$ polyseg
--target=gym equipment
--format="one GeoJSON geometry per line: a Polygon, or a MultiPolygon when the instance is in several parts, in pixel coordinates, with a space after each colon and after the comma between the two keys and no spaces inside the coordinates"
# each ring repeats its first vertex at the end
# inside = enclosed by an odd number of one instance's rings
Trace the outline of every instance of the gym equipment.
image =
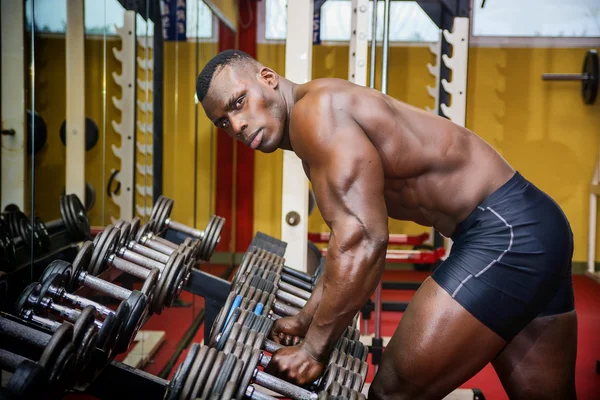
{"type": "Polygon", "coordinates": [[[154,234],[150,229],[150,225],[148,224],[138,229],[135,233],[132,227],[131,240],[162,254],[169,256],[175,252],[178,251],[185,253],[187,262],[191,260],[202,259],[199,255],[202,248],[200,240],[193,240],[188,237],[179,245],[154,234]]]}
{"type": "MultiPolygon", "coordinates": [[[[87,306],[80,312],[73,310],[75,313],[71,319],[67,318],[70,322],[74,322],[72,342],[76,351],[75,358],[75,369],[82,369],[90,360],[98,339],[98,334],[95,325],[95,321],[96,311],[93,306],[87,306]]],[[[45,328],[53,332],[57,330],[61,324],[55,321],[36,316],[33,312],[33,308],[26,308],[33,302],[37,302],[36,306],[41,306],[45,296],[42,292],[49,289],[43,287],[37,283],[31,283],[23,292],[16,305],[17,315],[21,315],[24,319],[33,321],[45,328]]],[[[68,312],[64,312],[56,305],[46,302],[45,307],[57,310],[60,315],[71,314],[68,312]]]]}
{"type": "MultiPolygon", "coordinates": [[[[273,397],[256,390],[252,385],[252,382],[280,394],[284,397],[292,399],[318,399],[320,395],[270,375],[258,369],[263,354],[259,349],[255,349],[248,345],[238,348],[237,353],[227,353],[193,343],[187,357],[177,370],[173,379],[170,383],[166,399],[173,400],[204,398],[274,400],[273,397]]],[[[323,396],[332,389],[341,393],[342,389],[337,385],[333,386],[332,381],[339,379],[336,375],[338,368],[330,366],[326,371],[322,380],[322,387],[318,388],[319,392],[323,392],[323,396]]],[[[364,399],[362,395],[346,386],[344,392],[353,398],[364,399]]]]}
{"type": "Polygon", "coordinates": [[[7,341],[11,340],[19,344],[20,352],[31,353],[26,355],[16,354],[4,349],[0,349],[0,368],[10,371],[16,371],[21,363],[26,360],[35,360],[46,371],[50,385],[59,388],[64,388],[72,382],[75,358],[72,342],[73,334],[73,325],[64,322],[52,335],[47,334],[3,316],[0,316],[0,335],[7,341]]]}
{"type": "Polygon", "coordinates": [[[566,74],[544,73],[541,80],[560,81],[581,81],[581,95],[585,105],[591,105],[595,103],[600,82],[600,66],[598,54],[596,50],[588,50],[585,56],[582,68],[582,72],[579,74],[566,74]]]}
{"type": "Polygon", "coordinates": [[[2,309],[3,302],[4,298],[5,297],[8,290],[8,275],[0,270],[0,309],[2,309]]]}
{"type": "MultiPolygon", "coordinates": [[[[126,351],[133,341],[137,332],[145,321],[146,316],[148,312],[148,306],[147,297],[141,292],[136,290],[132,291],[94,276],[84,270],[84,265],[90,265],[90,261],[94,250],[91,242],[87,241],[83,245],[72,264],[70,278],[68,279],[70,288],[76,288],[79,284],[107,295],[112,298],[124,301],[128,306],[129,312],[123,326],[119,340],[116,347],[116,351],[120,353],[126,351]]],[[[58,260],[53,262],[49,265],[44,273],[44,277],[48,277],[54,273],[69,276],[69,267],[59,260],[58,260]]]]}
{"type": "MultiPolygon", "coordinates": [[[[47,375],[43,368],[38,364],[30,360],[23,360],[18,366],[10,379],[6,389],[7,393],[6,399],[29,399],[48,398],[49,392],[47,375]]],[[[5,400],[5,397],[0,397],[5,400]]]]}
{"type": "MultiPolygon", "coordinates": [[[[84,192],[85,200],[85,208],[88,212],[92,209],[95,204],[96,200],[96,192],[93,186],[88,182],[86,182],[85,185],[85,194],[84,192]]],[[[63,188],[62,193],[63,197],[64,196],[66,192],[66,188],[63,188]]]]}
{"type": "MultiPolygon", "coordinates": [[[[75,347],[81,350],[81,346],[94,342],[91,349],[84,349],[84,353],[79,358],[87,361],[94,348],[98,347],[106,353],[107,358],[111,356],[116,346],[124,320],[127,318],[128,307],[126,303],[119,307],[116,313],[111,311],[102,322],[95,319],[98,309],[92,305],[85,306],[81,311],[63,306],[54,302],[50,294],[50,284],[43,285],[35,282],[25,288],[19,297],[15,305],[15,313],[22,318],[52,331],[57,329],[60,323],[43,317],[48,312],[61,317],[67,321],[76,323],[73,341],[75,347]],[[87,324],[91,324],[90,332],[86,332],[87,324]],[[82,334],[82,340],[78,340],[82,334]]],[[[59,277],[58,273],[54,274],[50,278],[59,277]]]]}
{"type": "Polygon", "coordinates": [[[86,211],[80,199],[74,194],[68,194],[60,198],[60,210],[61,218],[56,220],[49,221],[46,225],[48,232],[52,233],[64,229],[67,231],[69,237],[75,241],[91,239],[91,235],[90,226],[86,211]]]}
{"type": "MultiPolygon", "coordinates": [[[[96,144],[98,140],[99,136],[99,130],[96,124],[92,118],[86,117],[85,120],[85,147],[86,151],[91,150],[96,144]]],[[[60,127],[59,134],[62,144],[66,146],[66,120],[64,120],[60,127]]]]}
{"type": "Polygon", "coordinates": [[[33,118],[34,122],[32,127],[32,112],[29,108],[26,111],[26,120],[28,136],[27,137],[27,154],[30,155],[35,153],[36,155],[45,146],[47,139],[47,127],[45,122],[43,118],[37,112],[33,112],[33,118]]]}
{"type": "Polygon", "coordinates": [[[154,233],[159,234],[165,230],[170,229],[201,240],[201,247],[199,251],[199,256],[201,260],[209,261],[220,240],[220,234],[225,222],[224,218],[214,215],[210,219],[208,225],[204,231],[196,229],[172,220],[170,217],[174,202],[173,200],[161,195],[157,200],[154,206],[149,219],[150,229],[154,233]]]}
{"type": "Polygon", "coordinates": [[[185,264],[184,255],[180,253],[173,253],[166,264],[157,261],[143,256],[130,250],[126,247],[116,248],[120,240],[120,230],[110,224],[105,230],[96,236],[94,250],[88,269],[92,275],[97,275],[110,266],[132,275],[146,280],[142,292],[149,296],[152,312],[160,314],[164,308],[170,306],[182,290],[189,274],[188,265],[185,264]]]}

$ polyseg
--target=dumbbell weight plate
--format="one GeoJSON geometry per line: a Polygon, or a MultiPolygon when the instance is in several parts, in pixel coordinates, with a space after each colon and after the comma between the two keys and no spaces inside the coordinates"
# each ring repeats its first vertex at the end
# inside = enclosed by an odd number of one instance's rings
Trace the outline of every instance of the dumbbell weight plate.
{"type": "Polygon", "coordinates": [[[46,371],[38,364],[30,360],[24,360],[15,371],[9,381],[7,387],[10,398],[21,399],[33,399],[42,398],[42,394],[46,391],[48,377],[46,371]]]}
{"type": "Polygon", "coordinates": [[[151,220],[155,219],[159,210],[162,206],[163,199],[166,198],[162,195],[160,195],[155,204],[150,215],[149,220],[151,220]]]}
{"type": "Polygon", "coordinates": [[[73,357],[73,348],[71,343],[73,335],[73,326],[69,323],[63,323],[54,333],[49,341],[40,357],[38,364],[45,368],[49,375],[50,382],[58,381],[62,381],[66,374],[70,373],[69,368],[72,368],[74,360],[73,357]]]}
{"type": "Polygon", "coordinates": [[[20,315],[23,311],[31,308],[30,304],[30,299],[34,299],[38,296],[41,286],[38,282],[33,282],[26,287],[21,293],[15,303],[14,307],[15,315],[20,315]]]}
{"type": "Polygon", "coordinates": [[[59,203],[59,206],[61,217],[64,223],[65,228],[69,237],[73,238],[77,238],[77,233],[76,228],[73,224],[70,208],[68,204],[68,196],[61,196],[59,203]]]}
{"type": "Polygon", "coordinates": [[[50,235],[45,224],[39,217],[34,217],[35,229],[40,242],[40,246],[42,250],[46,250],[50,247],[51,243],[50,235]]]}
{"type": "Polygon", "coordinates": [[[2,305],[4,297],[5,297],[7,292],[8,292],[8,275],[0,270],[0,306],[2,305]]]}
{"type": "Polygon", "coordinates": [[[4,218],[7,224],[8,230],[9,235],[13,238],[19,237],[20,223],[23,219],[27,220],[26,216],[23,212],[19,211],[9,212],[4,214],[4,218]]]}
{"type": "Polygon", "coordinates": [[[231,374],[230,380],[226,383],[225,388],[221,397],[220,400],[229,400],[233,398],[235,394],[236,389],[244,366],[242,361],[238,359],[231,374]]]}
{"type": "Polygon", "coordinates": [[[233,354],[226,354],[222,366],[218,372],[211,392],[210,393],[210,398],[219,399],[223,393],[226,384],[229,380],[238,360],[233,354]]]}
{"type": "Polygon", "coordinates": [[[114,254],[116,250],[116,246],[120,238],[120,232],[111,225],[105,227],[105,231],[98,235],[95,240],[94,248],[88,268],[88,272],[93,275],[96,276],[103,272],[106,267],[105,262],[109,255],[114,254]]]}
{"type": "Polygon", "coordinates": [[[220,372],[222,368],[225,361],[226,356],[223,352],[219,352],[216,357],[214,364],[212,366],[205,384],[203,385],[203,389],[200,398],[204,399],[208,399],[214,387],[215,382],[217,378],[217,376],[220,372]]]}
{"type": "Polygon", "coordinates": [[[167,204],[167,198],[161,196],[157,202],[149,219],[148,225],[150,230],[155,233],[160,232],[160,229],[165,225],[161,222],[160,217],[163,213],[163,211],[167,204]]]}
{"type": "Polygon", "coordinates": [[[96,311],[93,306],[87,306],[82,310],[78,319],[74,322],[73,337],[72,342],[78,347],[75,362],[78,367],[85,367],[90,361],[97,342],[98,336],[94,322],[95,321],[96,311]]]}
{"type": "Polygon", "coordinates": [[[215,215],[212,215],[204,231],[204,236],[201,240],[197,256],[198,257],[203,260],[207,260],[210,256],[210,251],[209,253],[211,243],[209,239],[209,235],[213,232],[213,228],[212,228],[216,221],[215,219],[215,215]]]}
{"type": "Polygon", "coordinates": [[[174,199],[165,198],[167,199],[163,202],[164,204],[162,210],[158,217],[157,226],[154,227],[159,230],[155,231],[158,234],[163,233],[166,228],[166,222],[168,218],[170,218],[171,213],[174,205],[174,199]]]}
{"type": "Polygon", "coordinates": [[[250,358],[246,364],[245,362],[245,367],[236,395],[236,400],[241,400],[244,398],[244,394],[247,388],[250,384],[254,371],[258,365],[258,361],[261,355],[261,351],[257,349],[252,349],[250,358]]]}
{"type": "Polygon", "coordinates": [[[181,392],[180,399],[184,400],[189,398],[195,382],[196,382],[197,378],[208,352],[209,348],[208,346],[201,346],[197,354],[194,359],[193,363],[187,376],[181,392]]]}
{"type": "Polygon", "coordinates": [[[200,346],[198,343],[193,343],[184,361],[180,366],[177,371],[170,385],[168,396],[167,398],[170,400],[179,400],[181,392],[183,391],[184,385],[189,375],[196,356],[197,356],[200,346]]]}
{"type": "Polygon", "coordinates": [[[135,338],[135,335],[139,327],[144,321],[148,310],[147,303],[147,298],[140,292],[134,290],[125,302],[129,307],[130,312],[127,319],[124,322],[119,339],[116,345],[116,349],[119,354],[126,351],[135,338]]]}
{"type": "Polygon", "coordinates": [[[214,347],[216,344],[216,339],[217,335],[221,332],[224,326],[229,313],[230,308],[233,304],[236,297],[237,296],[235,292],[230,292],[224,305],[220,311],[211,329],[209,342],[211,347],[214,347]]]}
{"type": "Polygon", "coordinates": [[[197,368],[200,368],[197,379],[195,380],[191,394],[188,398],[193,400],[199,397],[202,390],[210,372],[212,369],[216,358],[218,353],[216,349],[211,347],[206,354],[205,358],[201,362],[197,368]]]}
{"type": "Polygon", "coordinates": [[[225,223],[225,219],[217,216],[216,218],[219,219],[213,225],[209,237],[206,250],[205,259],[209,260],[218,245],[220,241],[220,235],[222,230],[225,223]]]}
{"type": "Polygon", "coordinates": [[[71,218],[69,222],[75,235],[72,239],[80,239],[91,238],[91,230],[88,217],[87,216],[86,210],[80,199],[74,194],[69,194],[67,203],[71,218]]]}
{"type": "Polygon", "coordinates": [[[9,234],[6,230],[0,228],[0,260],[9,265],[13,260],[15,256],[16,250],[14,243],[9,234]]]}

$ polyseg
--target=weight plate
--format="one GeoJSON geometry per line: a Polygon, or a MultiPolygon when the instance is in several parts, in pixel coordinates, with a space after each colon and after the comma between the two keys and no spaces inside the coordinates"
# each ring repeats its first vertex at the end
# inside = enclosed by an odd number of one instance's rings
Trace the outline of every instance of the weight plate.
{"type": "Polygon", "coordinates": [[[224,326],[226,318],[228,317],[229,311],[237,295],[232,291],[228,296],[224,306],[219,313],[211,329],[210,336],[210,340],[209,342],[211,347],[214,347],[216,344],[216,339],[217,335],[221,332],[224,326]]]}
{"type": "Polygon", "coordinates": [[[48,378],[44,368],[32,361],[27,359],[20,363],[18,367],[9,380],[7,387],[8,393],[10,394],[9,399],[39,399],[43,398],[47,388],[47,382],[48,378]]]}
{"type": "Polygon", "coordinates": [[[140,218],[136,216],[131,220],[130,227],[131,231],[130,232],[130,236],[131,240],[134,240],[136,237],[137,233],[140,228],[141,223],[141,219],[140,218]]]}
{"type": "Polygon", "coordinates": [[[73,291],[79,289],[79,277],[82,272],[88,270],[90,265],[92,255],[94,251],[94,244],[90,241],[85,241],[82,246],[78,252],[72,264],[72,273],[71,278],[67,287],[68,291],[73,291]]]}
{"type": "Polygon", "coordinates": [[[88,270],[92,275],[97,276],[106,269],[108,257],[115,253],[117,244],[118,244],[120,237],[120,231],[109,224],[101,234],[103,237],[98,239],[98,243],[95,245],[94,249],[88,270]]]}
{"type": "Polygon", "coordinates": [[[242,400],[245,392],[250,383],[260,357],[261,351],[257,349],[253,349],[247,363],[245,363],[245,369],[240,382],[237,393],[236,399],[242,400]]]}
{"type": "Polygon", "coordinates": [[[237,358],[232,354],[225,354],[225,360],[222,367],[219,372],[210,394],[211,398],[220,398],[224,390],[226,384],[229,380],[237,362],[237,358]]]}
{"type": "Polygon", "coordinates": [[[16,211],[5,214],[5,219],[7,223],[9,232],[8,232],[12,238],[16,238],[20,237],[20,222],[23,220],[27,220],[27,216],[23,212],[19,211],[16,211]]]}
{"type": "Polygon", "coordinates": [[[122,353],[128,350],[130,345],[132,344],[139,329],[144,320],[148,310],[147,301],[146,297],[141,292],[134,290],[129,297],[125,301],[128,306],[130,311],[123,325],[119,339],[116,346],[117,353],[122,353]]]}
{"type": "Polygon", "coordinates": [[[169,259],[166,264],[160,275],[160,279],[157,283],[155,291],[155,300],[153,303],[153,312],[157,314],[161,314],[163,310],[167,305],[167,300],[171,291],[174,290],[174,284],[173,280],[176,276],[177,272],[174,267],[174,263],[176,259],[176,254],[173,254],[169,259]]]}
{"type": "Polygon", "coordinates": [[[209,346],[201,346],[200,349],[195,357],[194,361],[186,378],[183,388],[179,397],[181,400],[185,400],[189,399],[194,384],[198,376],[209,351],[209,346]]]}
{"type": "Polygon", "coordinates": [[[135,235],[135,239],[134,239],[136,243],[141,243],[143,244],[142,238],[146,237],[148,235],[146,235],[149,230],[149,225],[147,224],[145,224],[138,229],[135,235]]]}
{"type": "Polygon", "coordinates": [[[15,314],[20,315],[27,310],[32,308],[37,301],[38,296],[41,286],[38,282],[33,282],[26,287],[21,293],[18,298],[14,306],[15,314]]]}
{"type": "Polygon", "coordinates": [[[216,358],[212,368],[205,383],[200,397],[203,399],[208,399],[211,392],[214,387],[215,382],[217,377],[221,370],[226,357],[225,353],[219,352],[216,358]]]}
{"type": "Polygon", "coordinates": [[[238,385],[243,370],[244,364],[241,359],[236,359],[236,363],[229,380],[226,385],[222,397],[221,395],[221,400],[231,400],[234,396],[235,391],[238,385]]]}
{"type": "Polygon", "coordinates": [[[60,196],[59,207],[62,221],[67,232],[67,236],[72,238],[77,236],[77,232],[74,228],[72,219],[70,209],[67,203],[69,198],[66,196],[60,196]]]}
{"type": "Polygon", "coordinates": [[[130,240],[130,235],[131,231],[130,224],[126,222],[121,220],[116,226],[120,231],[120,239],[118,244],[118,248],[125,247],[130,240]]]}
{"type": "Polygon", "coordinates": [[[40,357],[38,363],[48,371],[50,376],[56,376],[56,372],[52,372],[57,365],[56,364],[63,350],[68,346],[69,346],[73,336],[73,327],[70,323],[64,322],[53,334],[40,357]]]}
{"type": "Polygon", "coordinates": [[[208,240],[205,249],[205,260],[209,261],[213,254],[216,248],[220,241],[221,232],[225,222],[225,218],[217,217],[217,221],[214,223],[210,233],[208,236],[208,240]]]}
{"type": "Polygon", "coordinates": [[[96,348],[98,341],[98,332],[95,325],[93,323],[85,333],[83,340],[80,345],[80,350],[81,355],[79,358],[79,362],[77,367],[81,372],[79,379],[80,382],[82,382],[82,377],[87,377],[85,383],[89,383],[89,381],[94,378],[90,376],[89,372],[92,368],[94,363],[92,361],[96,348]]]}
{"type": "Polygon", "coordinates": [[[216,221],[214,214],[210,219],[205,229],[201,238],[199,238],[200,244],[197,255],[198,258],[205,261],[208,261],[209,253],[209,245],[210,243],[208,239],[209,234],[212,232],[212,228],[216,221]]]}
{"type": "Polygon", "coordinates": [[[193,343],[184,361],[178,369],[170,385],[169,397],[167,398],[174,400],[180,399],[180,395],[182,391],[187,378],[189,374],[195,358],[201,346],[197,343],[193,343]]]}
{"type": "Polygon", "coordinates": [[[153,208],[153,212],[150,217],[148,222],[149,228],[152,232],[156,233],[160,232],[160,230],[162,223],[160,217],[166,204],[166,199],[163,195],[157,202],[155,207],[153,208]]]}
{"type": "Polygon", "coordinates": [[[162,206],[162,204],[164,197],[163,195],[160,195],[155,204],[150,215],[149,220],[154,220],[156,217],[159,210],[162,206]]]}
{"type": "Polygon", "coordinates": [[[154,294],[153,292],[156,287],[159,277],[160,273],[157,268],[151,269],[140,290],[141,293],[147,297],[149,302],[153,302],[154,294]]]}
{"type": "Polygon", "coordinates": [[[596,99],[600,80],[600,72],[599,57],[596,50],[588,50],[585,56],[582,73],[588,76],[588,80],[582,80],[581,94],[585,104],[589,105],[594,104],[596,99]]]}
{"type": "Polygon", "coordinates": [[[67,283],[71,280],[73,273],[72,265],[65,261],[61,260],[55,260],[50,263],[46,268],[42,274],[40,278],[40,282],[44,282],[49,279],[50,279],[52,275],[58,274],[64,277],[63,282],[67,283]]]}
{"type": "Polygon", "coordinates": [[[50,235],[45,224],[39,217],[35,217],[34,219],[37,237],[38,237],[40,249],[44,251],[50,247],[51,243],[50,235]]]}
{"type": "Polygon", "coordinates": [[[8,275],[0,270],[0,307],[2,304],[5,296],[8,291],[8,275]]]}
{"type": "Polygon", "coordinates": [[[159,225],[157,226],[158,230],[154,232],[158,233],[156,234],[160,234],[166,230],[167,228],[167,221],[170,217],[174,204],[174,200],[168,198],[164,201],[164,205],[158,220],[159,225]]]}
{"type": "Polygon", "coordinates": [[[64,282],[69,280],[64,274],[52,274],[48,278],[41,282],[41,286],[40,290],[38,294],[38,299],[37,306],[42,307],[42,303],[46,298],[54,300],[55,296],[51,291],[52,288],[57,289],[63,286],[64,282]]]}
{"type": "Polygon", "coordinates": [[[80,240],[87,239],[91,238],[91,230],[88,217],[85,209],[80,199],[74,194],[70,194],[69,196],[68,204],[72,217],[73,228],[77,236],[72,238],[74,240],[80,240]]]}
{"type": "Polygon", "coordinates": [[[236,322],[242,310],[239,308],[235,308],[231,314],[231,316],[220,338],[215,347],[220,351],[222,350],[236,322]]]}
{"type": "Polygon", "coordinates": [[[198,377],[194,383],[193,389],[191,395],[189,399],[195,400],[199,397],[201,390],[203,390],[205,382],[210,372],[213,368],[215,359],[216,359],[218,352],[215,348],[210,348],[207,353],[206,358],[199,372],[198,377]]]}

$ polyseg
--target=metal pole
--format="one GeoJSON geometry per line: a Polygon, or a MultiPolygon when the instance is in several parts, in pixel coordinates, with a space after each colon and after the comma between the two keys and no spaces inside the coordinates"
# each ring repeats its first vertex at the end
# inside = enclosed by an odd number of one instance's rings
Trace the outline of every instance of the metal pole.
{"type": "Polygon", "coordinates": [[[371,48],[370,71],[370,83],[369,81],[370,88],[375,88],[375,79],[376,75],[375,71],[376,61],[376,49],[377,41],[376,37],[377,27],[377,0],[373,0],[373,5],[372,28],[371,48]]]}
{"type": "Polygon", "coordinates": [[[383,42],[382,65],[382,76],[381,89],[382,93],[387,94],[387,83],[388,67],[389,45],[389,36],[390,14],[390,0],[385,0],[384,20],[383,31],[383,42]]]}

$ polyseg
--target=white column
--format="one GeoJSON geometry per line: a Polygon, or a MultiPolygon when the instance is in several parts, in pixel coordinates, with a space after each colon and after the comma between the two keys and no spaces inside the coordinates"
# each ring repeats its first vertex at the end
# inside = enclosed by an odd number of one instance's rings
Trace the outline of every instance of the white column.
{"type": "MultiPolygon", "coordinates": [[[[283,161],[282,214],[282,240],[287,243],[286,258],[286,264],[291,267],[303,271],[307,271],[308,198],[308,182],[300,159],[292,151],[284,151],[283,161]]],[[[288,1],[287,20],[287,36],[286,40],[285,77],[294,82],[300,84],[305,83],[311,79],[312,48],[312,34],[314,6],[312,0],[288,1]]]]}
{"type": "Polygon", "coordinates": [[[113,120],[112,125],[114,130],[121,138],[121,147],[112,146],[112,150],[116,157],[120,159],[120,170],[118,177],[121,184],[120,195],[114,194],[110,197],[120,208],[119,218],[129,221],[134,217],[134,187],[135,171],[134,164],[136,148],[135,143],[136,123],[135,119],[136,91],[136,42],[135,38],[136,26],[136,12],[127,10],[124,14],[123,27],[116,27],[117,33],[121,40],[122,46],[120,51],[113,47],[113,52],[116,59],[122,63],[121,76],[113,71],[113,79],[121,89],[122,95],[120,99],[112,98],[113,104],[121,113],[121,124],[113,120]]]}
{"type": "MultiPolygon", "coordinates": [[[[445,30],[443,32],[444,37],[448,43],[452,46],[452,56],[442,54],[442,59],[447,68],[451,70],[452,81],[442,80],[441,83],[445,91],[450,95],[451,101],[450,105],[441,104],[441,108],[442,112],[448,119],[457,124],[464,127],[466,120],[466,109],[468,60],[469,38],[469,18],[463,17],[455,17],[452,32],[445,30]]],[[[452,239],[445,238],[445,245],[446,253],[443,259],[447,258],[450,252],[452,245],[452,239]]]]}
{"type": "Polygon", "coordinates": [[[368,54],[369,0],[352,0],[351,35],[349,53],[349,71],[348,80],[362,86],[367,86],[367,60],[368,54]]]}
{"type": "Polygon", "coordinates": [[[25,77],[24,52],[24,2],[20,0],[2,0],[0,12],[1,24],[1,85],[2,89],[1,98],[2,131],[10,134],[3,134],[1,138],[1,166],[2,170],[1,183],[1,209],[10,204],[14,204],[22,210],[28,209],[29,204],[26,204],[25,175],[26,171],[25,164],[26,160],[25,119],[25,93],[24,89],[25,77]]]}
{"type": "Polygon", "coordinates": [[[84,68],[85,64],[84,43],[84,0],[67,0],[66,56],[66,99],[66,194],[75,193],[85,204],[85,91],[84,68]]]}

